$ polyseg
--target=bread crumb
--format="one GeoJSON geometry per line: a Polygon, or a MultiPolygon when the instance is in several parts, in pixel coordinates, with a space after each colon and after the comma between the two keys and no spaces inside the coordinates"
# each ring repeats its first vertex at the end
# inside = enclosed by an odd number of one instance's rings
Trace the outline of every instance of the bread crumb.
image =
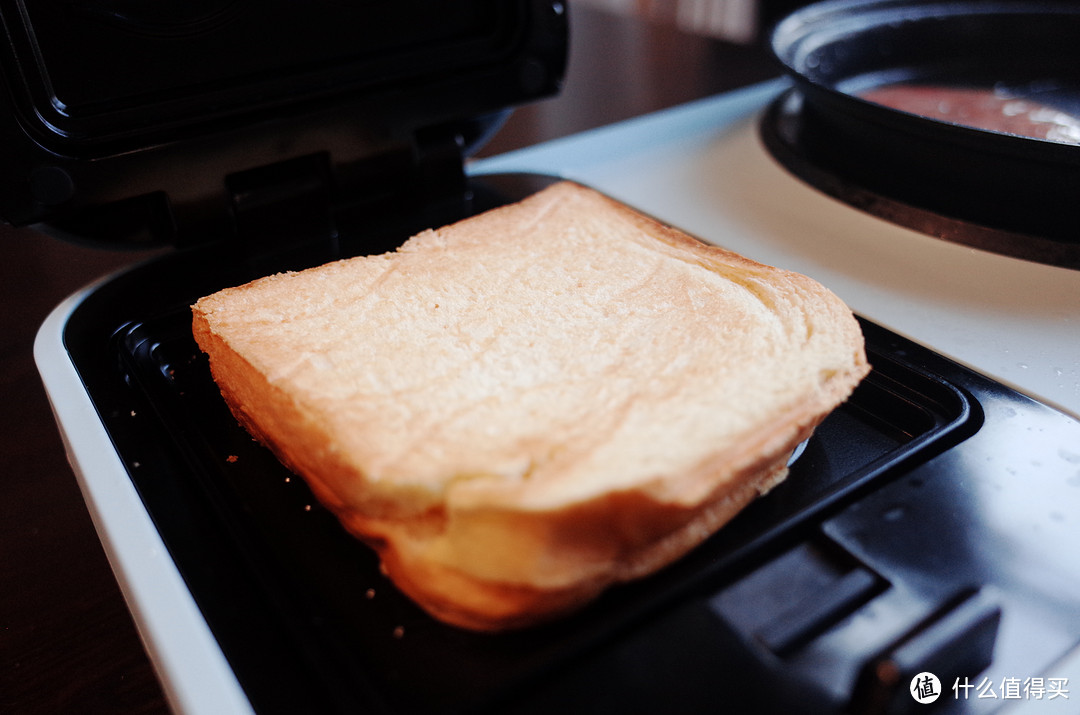
{"type": "Polygon", "coordinates": [[[234,463],[238,461],[238,456],[236,455],[229,455],[226,459],[226,461],[230,463],[234,463]]]}
{"type": "Polygon", "coordinates": [[[309,512],[310,512],[312,508],[310,504],[304,506],[304,511],[309,512]]]}
{"type": "Polygon", "coordinates": [[[376,593],[374,588],[370,588],[366,590],[365,595],[368,600],[372,600],[374,598],[376,593]]]}
{"type": "Polygon", "coordinates": [[[393,637],[397,639],[403,638],[404,634],[404,627],[399,625],[394,629],[393,633],[393,637]]]}

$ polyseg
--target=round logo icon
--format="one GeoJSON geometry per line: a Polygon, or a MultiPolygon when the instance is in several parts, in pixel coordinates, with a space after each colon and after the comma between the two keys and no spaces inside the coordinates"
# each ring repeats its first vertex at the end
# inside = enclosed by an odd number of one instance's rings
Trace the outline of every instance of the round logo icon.
{"type": "Polygon", "coordinates": [[[934,702],[941,696],[941,684],[937,676],[929,672],[922,672],[913,677],[910,684],[910,691],[915,701],[921,704],[929,704],[934,702]]]}

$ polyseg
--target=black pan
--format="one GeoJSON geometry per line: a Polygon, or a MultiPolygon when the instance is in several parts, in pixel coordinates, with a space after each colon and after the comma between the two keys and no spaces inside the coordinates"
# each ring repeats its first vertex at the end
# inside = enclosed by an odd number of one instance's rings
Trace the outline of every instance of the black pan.
{"type": "Polygon", "coordinates": [[[785,18],[772,32],[772,50],[794,80],[795,89],[773,108],[777,141],[809,164],[795,171],[836,194],[841,184],[851,202],[901,216],[900,221],[928,232],[1032,259],[1080,269],[1080,144],[1060,139],[1025,135],[953,113],[925,111],[925,107],[887,105],[871,100],[869,93],[887,86],[923,86],[939,91],[982,94],[1014,109],[1019,101],[1051,111],[1080,132],[1080,4],[1031,2],[919,2],[891,0],[840,1],[810,5],[785,18]]]}

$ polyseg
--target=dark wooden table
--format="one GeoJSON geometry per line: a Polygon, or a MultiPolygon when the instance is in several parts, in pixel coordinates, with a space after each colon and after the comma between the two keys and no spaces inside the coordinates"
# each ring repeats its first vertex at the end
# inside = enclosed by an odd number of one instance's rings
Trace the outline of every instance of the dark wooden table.
{"type": "MultiPolygon", "coordinates": [[[[36,331],[50,310],[68,295],[101,275],[140,260],[143,256],[63,243],[30,230],[0,226],[0,505],[0,713],[159,713],[168,708],[99,542],[65,454],[30,352],[36,331]]],[[[605,124],[774,76],[776,70],[760,47],[735,45],[677,31],[673,26],[580,7],[573,7],[571,62],[563,94],[518,111],[482,153],[491,154],[605,124]]]]}

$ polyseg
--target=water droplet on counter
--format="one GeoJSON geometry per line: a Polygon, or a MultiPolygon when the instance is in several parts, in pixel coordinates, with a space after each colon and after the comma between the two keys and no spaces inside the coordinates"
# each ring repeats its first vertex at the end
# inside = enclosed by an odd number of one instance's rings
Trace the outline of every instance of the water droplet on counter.
{"type": "Polygon", "coordinates": [[[882,513],[882,517],[887,521],[894,522],[903,518],[906,513],[906,507],[897,505],[887,509],[882,513]]]}

